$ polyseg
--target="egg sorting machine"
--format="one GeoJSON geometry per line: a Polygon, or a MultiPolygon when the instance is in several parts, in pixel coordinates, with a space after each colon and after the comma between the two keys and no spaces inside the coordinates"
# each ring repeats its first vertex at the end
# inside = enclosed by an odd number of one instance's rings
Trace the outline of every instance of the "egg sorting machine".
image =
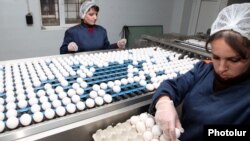
{"type": "Polygon", "coordinates": [[[1,127],[0,140],[10,141],[11,140],[39,140],[43,141],[52,140],[80,140],[89,141],[93,140],[92,135],[96,130],[105,128],[109,125],[113,125],[119,122],[123,122],[133,115],[137,115],[140,113],[147,111],[153,93],[161,81],[175,77],[191,68],[189,67],[184,70],[170,70],[178,67],[169,67],[167,72],[172,74],[167,76],[163,66],[170,65],[173,60],[183,66],[181,59],[185,58],[187,62],[195,63],[198,59],[206,59],[210,55],[196,48],[192,48],[180,43],[180,41],[164,41],[158,38],[150,36],[145,36],[142,38],[148,41],[148,47],[143,48],[131,49],[120,51],[114,50],[98,51],[92,52],[33,58],[5,61],[0,63],[0,74],[1,82],[0,89],[1,121],[1,127]],[[94,85],[96,84],[100,86],[104,83],[108,84],[109,81],[114,81],[113,86],[107,86],[102,94],[98,93],[100,87],[95,90],[94,85]],[[112,97],[112,102],[99,101],[95,101],[95,97],[102,97],[106,93],[112,97]],[[75,90],[80,86],[84,91],[72,91],[74,83],[79,83],[75,90]],[[42,113],[41,121],[33,116],[37,113],[42,113]],[[56,91],[57,87],[62,87],[64,94],[60,94],[60,92],[56,91]],[[82,86],[80,81],[86,81],[88,86],[82,86]],[[46,94],[40,94],[38,90],[43,90],[46,94]],[[91,91],[96,91],[96,95],[90,95],[91,91]],[[113,88],[115,85],[119,85],[118,90],[113,88]],[[38,109],[31,107],[38,104],[38,109]],[[65,110],[59,112],[58,107],[65,110]],[[168,62],[158,61],[162,59],[168,62]],[[63,70],[54,71],[59,68],[63,70]],[[84,106],[80,103],[78,102],[84,102],[84,106]],[[96,63],[95,60],[102,60],[96,63]],[[27,82],[30,79],[31,84],[27,82]],[[111,58],[112,54],[115,58],[111,58]],[[57,100],[61,102],[53,102],[57,100]],[[86,101],[92,98],[89,102],[86,101]],[[21,81],[17,80],[19,77],[21,81]],[[22,117],[25,113],[27,115],[22,117]]]}

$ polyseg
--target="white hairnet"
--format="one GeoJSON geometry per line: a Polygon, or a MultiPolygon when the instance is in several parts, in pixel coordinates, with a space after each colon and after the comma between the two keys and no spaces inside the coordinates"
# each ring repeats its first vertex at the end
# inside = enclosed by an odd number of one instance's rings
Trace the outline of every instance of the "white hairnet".
{"type": "Polygon", "coordinates": [[[244,3],[240,4],[235,4],[228,6],[221,10],[213,24],[212,24],[210,36],[220,31],[225,30],[231,30],[235,31],[239,33],[250,40],[250,3],[244,3]]]}
{"type": "Polygon", "coordinates": [[[80,18],[83,19],[84,19],[85,16],[87,12],[92,6],[96,5],[96,3],[95,2],[90,0],[87,0],[81,4],[80,9],[80,18]]]}

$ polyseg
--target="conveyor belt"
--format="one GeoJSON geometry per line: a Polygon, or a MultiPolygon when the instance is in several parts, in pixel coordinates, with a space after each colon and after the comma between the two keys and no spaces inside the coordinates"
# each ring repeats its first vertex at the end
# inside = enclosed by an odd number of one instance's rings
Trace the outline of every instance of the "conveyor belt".
{"type": "MultiPolygon", "coordinates": [[[[110,121],[119,122],[117,118],[126,113],[123,118],[129,117],[134,113],[139,114],[139,112],[146,111],[145,107],[149,105],[152,94],[162,81],[166,79],[170,79],[181,75],[193,67],[198,60],[194,58],[177,58],[182,54],[172,51],[168,51],[158,47],[150,47],[146,48],[142,48],[126,50],[110,50],[84,53],[80,53],[68,55],[50,56],[45,57],[15,60],[0,62],[0,97],[3,101],[0,104],[4,108],[0,111],[4,116],[0,122],[4,124],[4,129],[0,136],[0,140],[10,141],[13,140],[70,140],[70,138],[76,138],[87,140],[91,140],[91,133],[81,133],[82,130],[94,133],[96,129],[105,127],[96,125],[102,121],[106,121],[108,117],[110,121]],[[82,78],[88,85],[84,89],[83,93],[72,95],[79,95],[79,101],[85,103],[87,99],[93,98],[89,94],[94,90],[93,86],[96,84],[106,83],[110,81],[114,82],[126,78],[129,82],[134,75],[138,77],[132,81],[125,84],[119,85],[120,91],[116,91],[110,87],[103,90],[112,97],[112,103],[104,103],[98,106],[96,101],[95,107],[87,107],[84,109],[77,109],[71,113],[69,111],[63,116],[56,115],[49,118],[51,116],[44,117],[41,122],[37,123],[32,119],[31,124],[25,125],[20,123],[22,115],[26,114],[31,118],[37,111],[32,111],[32,103],[22,107],[18,105],[20,101],[25,100],[27,101],[34,97],[39,99],[38,105],[43,106],[44,102],[41,101],[41,97],[48,99],[48,103],[52,103],[51,95],[56,95],[57,100],[61,101],[63,108],[67,109],[68,104],[64,103],[64,99],[60,97],[60,93],[52,93],[57,87],[61,87],[65,93],[72,89],[78,78],[82,78]],[[11,128],[6,124],[10,117],[7,117],[8,108],[17,110],[17,115],[11,116],[18,120],[18,126],[11,128]],[[86,72],[87,76],[81,75],[81,71],[88,71],[93,70],[91,76],[86,72]],[[50,72],[45,79],[39,71],[50,72]],[[37,92],[41,90],[46,91],[46,95],[39,96],[37,92]],[[24,92],[20,94],[18,85],[20,84],[24,92]],[[36,83],[34,78],[39,76],[40,83],[36,83]],[[104,63],[102,64],[94,61],[101,59],[104,63]],[[21,77],[22,82],[18,82],[17,77],[21,77]],[[49,76],[50,73],[54,73],[54,77],[49,76]],[[9,86],[7,81],[15,85],[9,86]],[[34,82],[31,85],[25,81],[34,82]],[[47,86],[52,86],[48,92],[47,86]],[[74,137],[73,132],[79,132],[74,137]],[[106,59],[104,55],[106,52],[108,55],[106,59]],[[63,78],[58,76],[66,74],[63,78]],[[145,79],[145,82],[141,83],[140,81],[145,79]],[[34,76],[30,74],[35,71],[34,76]],[[61,75],[56,74],[57,70],[61,75]],[[61,82],[66,81],[67,85],[61,82]],[[10,106],[6,103],[13,103],[10,106]],[[118,58],[112,58],[113,55],[118,58]],[[26,68],[32,68],[30,71],[26,68]],[[122,59],[125,55],[126,59],[122,59]],[[89,64],[85,62],[90,61],[89,64]],[[27,78],[25,75],[29,75],[27,78]],[[18,95],[24,95],[22,97],[18,95]],[[144,77],[139,77],[141,75],[144,77]]],[[[71,106],[78,103],[74,101],[68,92],[67,96],[70,100],[71,106]]],[[[46,115],[46,109],[39,110],[44,115],[46,115]]],[[[53,105],[50,109],[55,112],[57,108],[53,105]]]]}
{"type": "Polygon", "coordinates": [[[147,35],[143,35],[142,38],[150,41],[154,44],[160,44],[160,46],[167,48],[169,48],[175,50],[179,50],[190,53],[194,53],[194,54],[202,56],[200,57],[203,58],[211,58],[211,55],[205,51],[205,49],[195,46],[195,50],[194,48],[190,48],[190,45],[184,44],[183,43],[185,42],[180,42],[180,41],[175,39],[171,42],[159,39],[159,38],[147,35]],[[177,41],[176,43],[174,42],[177,41]]]}

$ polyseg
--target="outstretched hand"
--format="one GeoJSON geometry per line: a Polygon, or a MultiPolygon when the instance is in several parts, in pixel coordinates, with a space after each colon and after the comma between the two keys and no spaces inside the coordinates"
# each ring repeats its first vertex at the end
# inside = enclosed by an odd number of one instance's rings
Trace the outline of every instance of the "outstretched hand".
{"type": "Polygon", "coordinates": [[[70,42],[68,45],[68,51],[70,51],[74,52],[78,51],[78,47],[76,43],[74,42],[70,42]]]}
{"type": "Polygon", "coordinates": [[[127,42],[128,41],[124,38],[122,39],[117,42],[117,46],[121,49],[124,49],[127,42]]]}
{"type": "Polygon", "coordinates": [[[182,127],[176,110],[172,100],[171,100],[167,97],[163,97],[159,99],[155,107],[156,107],[155,119],[157,124],[158,124],[163,131],[163,134],[171,141],[176,141],[177,138],[179,138],[181,132],[182,134],[184,131],[182,127]],[[179,134],[176,132],[179,131],[179,134]]]}

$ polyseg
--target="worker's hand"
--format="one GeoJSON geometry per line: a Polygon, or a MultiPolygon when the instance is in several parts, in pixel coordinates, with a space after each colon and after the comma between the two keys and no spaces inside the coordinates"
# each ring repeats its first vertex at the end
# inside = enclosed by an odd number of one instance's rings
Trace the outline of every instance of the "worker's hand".
{"type": "Polygon", "coordinates": [[[76,52],[78,49],[78,47],[76,43],[74,42],[70,42],[68,45],[68,51],[71,51],[76,52]]]}
{"type": "Polygon", "coordinates": [[[160,127],[162,129],[163,133],[167,139],[168,137],[170,141],[176,141],[180,134],[178,136],[176,133],[176,129],[174,128],[178,128],[181,133],[185,132],[184,131],[182,127],[176,110],[172,100],[168,99],[170,98],[166,96],[164,96],[160,98],[156,104],[155,108],[156,108],[155,118],[156,122],[160,127]]]}
{"type": "Polygon", "coordinates": [[[127,42],[128,41],[124,38],[122,39],[117,42],[117,46],[121,49],[124,49],[127,42]]]}

